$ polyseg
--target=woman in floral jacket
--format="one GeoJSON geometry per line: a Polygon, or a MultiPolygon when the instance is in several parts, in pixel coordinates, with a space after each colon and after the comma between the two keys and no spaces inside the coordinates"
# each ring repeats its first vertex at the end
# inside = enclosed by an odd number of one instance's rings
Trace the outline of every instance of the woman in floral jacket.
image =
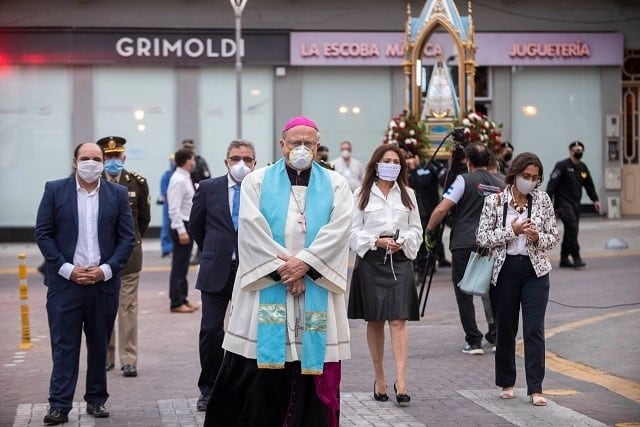
{"type": "Polygon", "coordinates": [[[504,191],[485,198],[476,238],[479,246],[491,248],[495,260],[490,295],[496,321],[497,339],[495,360],[496,384],[501,387],[500,398],[513,399],[516,376],[515,353],[515,340],[518,328],[520,306],[522,306],[523,330],[527,392],[535,406],[546,406],[546,400],[542,393],[542,384],[545,373],[544,319],[549,295],[549,273],[552,267],[547,254],[558,242],[558,233],[553,205],[548,195],[538,189],[543,179],[543,166],[536,154],[524,152],[514,159],[505,179],[507,185],[504,191]]]}

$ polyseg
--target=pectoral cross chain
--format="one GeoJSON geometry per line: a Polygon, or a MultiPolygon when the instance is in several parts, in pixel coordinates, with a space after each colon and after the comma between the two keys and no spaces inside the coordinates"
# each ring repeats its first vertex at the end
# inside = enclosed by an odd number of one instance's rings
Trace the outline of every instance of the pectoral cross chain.
{"type": "Polygon", "coordinates": [[[306,233],[306,218],[304,213],[301,213],[297,221],[300,225],[302,233],[306,233]]]}
{"type": "Polygon", "coordinates": [[[296,337],[300,336],[299,335],[299,330],[301,333],[304,329],[304,326],[303,326],[300,318],[298,316],[295,320],[294,331],[296,337]]]}

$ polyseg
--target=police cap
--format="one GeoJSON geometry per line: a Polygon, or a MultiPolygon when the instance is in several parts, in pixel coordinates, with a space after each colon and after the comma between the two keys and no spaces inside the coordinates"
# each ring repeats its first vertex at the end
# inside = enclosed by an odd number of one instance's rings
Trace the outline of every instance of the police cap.
{"type": "Polygon", "coordinates": [[[97,143],[103,150],[104,154],[113,153],[119,153],[125,151],[124,145],[126,144],[126,139],[122,137],[116,136],[108,136],[98,140],[97,143]]]}
{"type": "Polygon", "coordinates": [[[581,148],[584,152],[584,144],[580,141],[577,140],[572,142],[569,145],[569,150],[571,150],[573,148],[581,148]]]}
{"type": "Polygon", "coordinates": [[[193,140],[191,139],[184,139],[183,138],[182,143],[183,148],[193,149],[195,148],[195,144],[193,140]]]}

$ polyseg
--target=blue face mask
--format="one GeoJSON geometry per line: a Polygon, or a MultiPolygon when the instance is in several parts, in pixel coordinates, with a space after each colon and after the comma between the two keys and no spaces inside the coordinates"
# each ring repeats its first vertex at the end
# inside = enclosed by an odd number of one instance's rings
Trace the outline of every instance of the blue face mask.
{"type": "Polygon", "coordinates": [[[116,176],[123,170],[124,164],[122,160],[120,159],[109,159],[104,162],[104,169],[106,173],[112,176],[116,176]]]}

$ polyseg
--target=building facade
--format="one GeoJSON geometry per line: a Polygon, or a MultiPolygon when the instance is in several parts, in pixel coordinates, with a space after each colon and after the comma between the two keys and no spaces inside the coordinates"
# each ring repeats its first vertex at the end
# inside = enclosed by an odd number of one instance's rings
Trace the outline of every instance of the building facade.
{"type": "MultiPolygon", "coordinates": [[[[116,134],[128,138],[126,166],[149,179],[152,197],[158,196],[160,175],[169,167],[168,158],[183,138],[195,139],[197,152],[207,160],[214,175],[225,173],[223,160],[228,142],[236,137],[236,78],[233,10],[228,2],[159,0],[151,8],[145,1],[27,1],[2,3],[0,18],[0,141],[2,145],[0,201],[7,208],[0,210],[0,241],[31,240],[35,213],[45,181],[69,174],[73,147],[78,143],[116,134]]],[[[532,151],[541,156],[548,176],[555,162],[568,156],[567,143],[578,138],[586,145],[585,160],[592,172],[603,204],[609,213],[640,214],[640,172],[633,172],[637,164],[638,124],[625,119],[637,113],[637,97],[622,98],[625,52],[640,49],[640,5],[629,1],[564,1],[484,0],[482,5],[471,2],[477,45],[476,105],[503,126],[503,139],[513,142],[517,152],[532,151]]],[[[354,156],[365,162],[382,139],[390,118],[405,108],[406,101],[402,60],[402,45],[407,3],[383,0],[317,3],[300,0],[248,0],[242,18],[242,137],[255,142],[259,167],[278,158],[280,127],[289,116],[302,113],[319,121],[322,143],[330,148],[330,157],[337,157],[341,140],[353,142],[354,156]]],[[[445,58],[457,56],[446,36],[437,32],[423,53],[426,65],[441,53],[445,58]]],[[[152,212],[152,228],[162,223],[159,205],[152,212]]],[[[417,16],[425,2],[411,1],[412,16],[417,16]]],[[[468,9],[467,1],[456,3],[462,14],[468,9]]]]}

